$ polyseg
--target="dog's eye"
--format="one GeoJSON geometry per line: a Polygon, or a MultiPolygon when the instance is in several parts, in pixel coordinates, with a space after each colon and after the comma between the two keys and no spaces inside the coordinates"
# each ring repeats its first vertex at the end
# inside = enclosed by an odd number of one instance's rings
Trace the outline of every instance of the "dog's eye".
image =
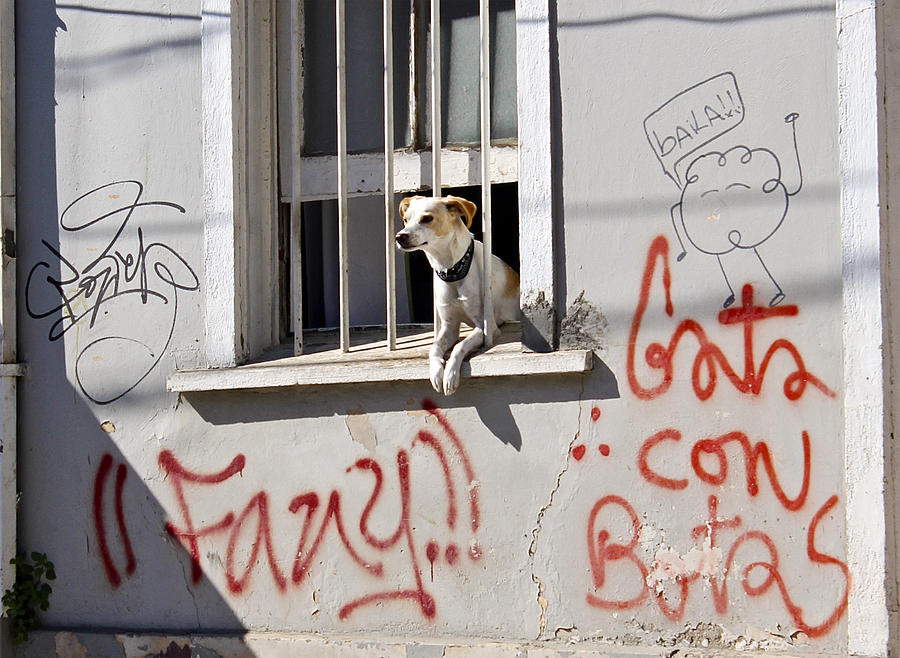
{"type": "Polygon", "coordinates": [[[433,221],[434,217],[430,215],[425,215],[421,217],[420,222],[424,224],[429,223],[433,221]]]}

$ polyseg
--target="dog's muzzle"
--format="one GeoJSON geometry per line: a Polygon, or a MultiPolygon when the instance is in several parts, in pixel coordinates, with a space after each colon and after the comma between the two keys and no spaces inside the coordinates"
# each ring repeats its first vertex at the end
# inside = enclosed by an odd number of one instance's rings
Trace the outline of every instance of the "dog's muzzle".
{"type": "Polygon", "coordinates": [[[399,232],[395,236],[395,241],[397,246],[401,249],[410,249],[416,246],[412,244],[412,237],[409,233],[399,232]]]}

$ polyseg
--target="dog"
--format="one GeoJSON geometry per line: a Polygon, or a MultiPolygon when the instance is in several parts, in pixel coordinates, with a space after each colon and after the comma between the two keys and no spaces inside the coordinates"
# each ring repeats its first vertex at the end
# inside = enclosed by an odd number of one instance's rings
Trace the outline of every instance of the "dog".
{"type": "MultiPolygon", "coordinates": [[[[433,288],[439,323],[429,356],[430,381],[435,391],[449,396],[455,392],[459,385],[461,367],[464,359],[484,344],[484,309],[482,296],[483,244],[475,239],[469,231],[478,206],[470,201],[456,196],[434,197],[413,196],[402,199],[398,208],[405,227],[395,235],[396,246],[405,252],[423,250],[433,270],[433,288]],[[474,328],[464,340],[459,341],[459,329],[462,321],[474,328]]],[[[490,328],[492,339],[497,338],[502,323],[519,320],[519,276],[510,266],[492,254],[492,286],[494,321],[490,328]]]]}

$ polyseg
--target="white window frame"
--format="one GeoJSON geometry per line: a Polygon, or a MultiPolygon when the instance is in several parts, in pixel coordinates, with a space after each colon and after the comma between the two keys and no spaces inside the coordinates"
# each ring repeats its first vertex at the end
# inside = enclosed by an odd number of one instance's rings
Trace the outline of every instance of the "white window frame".
{"type": "MultiPolygon", "coordinates": [[[[349,381],[344,374],[330,375],[319,368],[303,374],[281,368],[277,377],[271,363],[243,365],[278,343],[279,321],[277,235],[278,177],[275,78],[276,73],[275,0],[202,0],[202,34],[206,351],[207,369],[175,372],[169,379],[170,391],[237,389],[349,381]]],[[[520,280],[523,335],[529,336],[535,351],[475,356],[465,373],[474,377],[587,371],[593,366],[591,350],[557,351],[557,314],[554,224],[554,185],[551,22],[552,0],[517,0],[517,76],[530,84],[518,86],[518,147],[493,146],[489,167],[491,183],[518,180],[520,231],[520,280]]],[[[303,159],[300,168],[302,201],[333,197],[337,157],[303,159]]],[[[442,149],[443,187],[480,184],[483,175],[469,153],[452,147],[442,149]]],[[[430,151],[395,153],[395,191],[422,188],[421,171],[430,169],[430,151]]],[[[415,359],[416,366],[389,369],[390,375],[355,367],[352,381],[427,380],[427,359],[415,359]]],[[[348,158],[348,187],[374,193],[360,184],[363,177],[377,188],[380,179],[361,173],[382,169],[383,154],[365,154],[348,158]]],[[[298,357],[289,364],[301,368],[308,357],[298,357]]],[[[292,34],[302,34],[302,25],[292,25],[292,34]]]]}
{"type": "MultiPolygon", "coordinates": [[[[393,99],[393,1],[374,2],[368,8],[381,11],[385,54],[383,88],[385,144],[392,145],[389,151],[347,155],[346,79],[344,61],[344,0],[334,3],[338,13],[336,40],[337,66],[337,153],[304,155],[303,79],[305,74],[303,57],[304,1],[276,0],[282,21],[289,16],[291,24],[291,43],[280,72],[289,68],[291,81],[290,102],[279,101],[284,112],[282,127],[290,118],[291,146],[287,155],[281,154],[280,162],[292,167],[290,190],[282,189],[281,201],[291,206],[291,244],[295,295],[291,302],[295,355],[303,354],[302,328],[302,288],[299,276],[302,253],[299,241],[300,203],[323,200],[338,200],[340,281],[339,338],[342,351],[349,351],[349,314],[347,254],[347,199],[356,197],[381,196],[385,199],[386,325],[389,351],[397,348],[395,253],[393,241],[397,212],[393,195],[424,191],[440,197],[444,188],[482,186],[483,241],[489,253],[492,245],[490,194],[484,192],[483,179],[490,184],[518,182],[518,144],[499,145],[484,137],[490,135],[490,51],[489,0],[479,1],[481,72],[481,143],[443,146],[435,159],[433,148],[394,148],[393,99]]],[[[441,0],[431,0],[429,10],[431,95],[419,94],[411,80],[408,100],[410,116],[420,116],[421,108],[430,108],[430,117],[441,115],[441,47],[440,32],[441,0]]],[[[398,56],[410,60],[410,77],[415,78],[425,59],[424,52],[418,51],[420,22],[417,17],[411,21],[408,50],[398,56]]],[[[431,144],[443,144],[440,121],[431,121],[431,144]]],[[[492,322],[491,295],[485,293],[485,326],[492,322]]],[[[490,348],[490,333],[485,329],[485,348],[490,348]]],[[[329,62],[318,62],[327,69],[329,62]]],[[[491,280],[487,270],[484,279],[491,280]]]]}

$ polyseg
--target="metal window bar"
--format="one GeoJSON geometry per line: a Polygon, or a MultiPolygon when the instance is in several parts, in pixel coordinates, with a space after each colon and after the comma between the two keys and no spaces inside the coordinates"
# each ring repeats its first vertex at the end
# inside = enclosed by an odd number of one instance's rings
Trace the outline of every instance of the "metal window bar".
{"type": "Polygon", "coordinates": [[[346,85],[345,40],[345,0],[336,0],[335,25],[336,31],[337,115],[337,174],[339,253],[340,346],[341,352],[348,352],[350,347],[349,334],[349,279],[348,244],[348,195],[347,172],[348,163],[347,140],[346,85]]]}
{"type": "Polygon", "coordinates": [[[393,148],[394,144],[393,131],[394,116],[393,99],[392,0],[384,0],[383,5],[384,103],[384,191],[385,237],[386,289],[386,306],[387,344],[389,350],[395,350],[397,341],[395,259],[395,252],[393,236],[394,200],[394,169],[393,148]]]}
{"type": "Polygon", "coordinates": [[[292,314],[294,333],[294,354],[299,355],[303,353],[302,272],[302,250],[301,235],[302,211],[301,184],[303,70],[302,53],[304,27],[301,0],[293,0],[290,4],[291,44],[291,147],[292,155],[290,245],[293,283],[292,314]]]}
{"type": "Polygon", "coordinates": [[[433,196],[437,197],[441,196],[442,183],[441,170],[442,127],[441,68],[441,41],[440,22],[441,0],[431,0],[430,30],[431,34],[431,114],[432,176],[433,196]]]}
{"type": "Polygon", "coordinates": [[[490,13],[489,0],[480,0],[480,108],[482,206],[483,254],[482,274],[483,278],[482,295],[483,299],[484,349],[492,347],[493,308],[492,287],[492,244],[490,158],[491,142],[490,69],[490,13]]]}
{"type": "MultiPolygon", "coordinates": [[[[294,352],[299,355],[303,352],[301,210],[302,97],[303,77],[302,47],[303,27],[300,0],[295,0],[291,5],[291,63],[292,147],[293,153],[291,189],[291,240],[295,289],[293,303],[294,325],[294,352]]],[[[345,34],[345,0],[335,0],[337,124],[337,190],[339,235],[340,351],[349,352],[349,297],[347,140],[345,34]]],[[[395,256],[393,245],[393,194],[394,190],[392,0],[383,0],[384,80],[384,145],[385,167],[384,194],[385,228],[387,341],[389,349],[394,350],[397,342],[395,256]]],[[[480,0],[480,53],[481,159],[483,243],[483,291],[485,348],[492,346],[493,306],[491,281],[492,247],[490,179],[490,0],[480,0]]],[[[432,184],[434,197],[442,195],[441,160],[442,146],[440,0],[431,0],[430,30],[431,34],[431,102],[432,184]]],[[[435,331],[438,327],[437,307],[434,313],[435,331]]]]}
{"type": "MultiPolygon", "coordinates": [[[[440,0],[431,0],[430,30],[431,34],[431,115],[432,177],[433,197],[440,197],[442,193],[441,154],[442,146],[442,110],[441,87],[441,41],[440,22],[441,4],[440,0]]],[[[440,323],[436,298],[434,299],[433,320],[433,332],[436,339],[440,327],[440,323]]]]}

